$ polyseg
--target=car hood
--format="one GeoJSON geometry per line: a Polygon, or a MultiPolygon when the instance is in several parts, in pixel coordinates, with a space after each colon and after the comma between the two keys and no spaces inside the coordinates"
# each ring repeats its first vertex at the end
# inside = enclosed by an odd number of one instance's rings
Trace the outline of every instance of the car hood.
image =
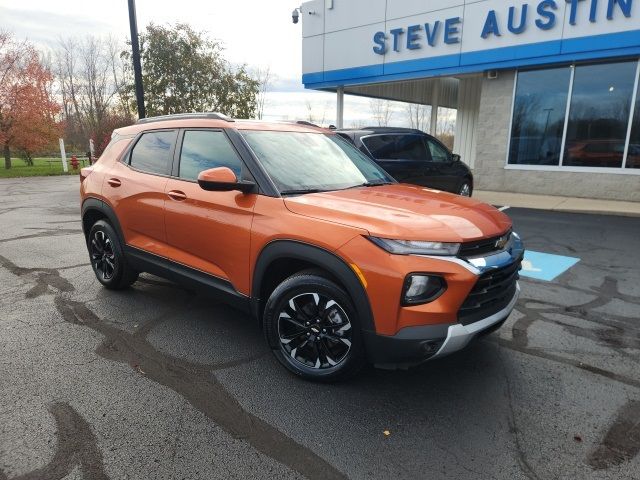
{"type": "Polygon", "coordinates": [[[375,187],[363,187],[337,191],[309,194],[285,198],[285,204],[289,210],[297,214],[360,228],[368,231],[370,235],[393,239],[456,242],[463,242],[500,235],[509,229],[511,225],[510,218],[490,205],[465,197],[417,186],[401,184],[395,184],[375,187]]]}

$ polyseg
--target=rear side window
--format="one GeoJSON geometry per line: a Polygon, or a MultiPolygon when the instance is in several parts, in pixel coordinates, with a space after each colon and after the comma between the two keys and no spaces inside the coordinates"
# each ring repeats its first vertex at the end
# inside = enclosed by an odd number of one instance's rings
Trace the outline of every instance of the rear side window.
{"type": "Polygon", "coordinates": [[[423,161],[430,160],[430,156],[425,144],[422,136],[416,135],[376,135],[363,139],[363,141],[375,159],[385,159],[412,160],[423,161]]]}
{"type": "Polygon", "coordinates": [[[177,135],[177,130],[172,130],[168,131],[152,131],[143,134],[134,147],[131,154],[130,165],[134,168],[146,172],[156,174],[169,175],[171,170],[172,154],[177,135]]]}
{"type": "Polygon", "coordinates": [[[185,132],[180,157],[179,177],[188,180],[196,180],[200,172],[208,169],[220,167],[228,167],[235,173],[238,178],[241,178],[242,166],[241,161],[224,133],[220,131],[194,130],[185,132]]]}

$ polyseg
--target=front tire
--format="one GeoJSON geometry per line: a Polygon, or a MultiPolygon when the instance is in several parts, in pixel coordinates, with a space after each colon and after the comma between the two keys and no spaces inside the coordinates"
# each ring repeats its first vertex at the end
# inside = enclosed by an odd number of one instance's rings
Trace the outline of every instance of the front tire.
{"type": "Polygon", "coordinates": [[[472,188],[471,184],[468,180],[464,180],[460,185],[458,189],[458,193],[460,196],[471,197],[472,193],[472,188]]]}
{"type": "Polygon", "coordinates": [[[123,289],[128,287],[134,283],[137,279],[139,274],[127,263],[120,240],[116,232],[110,224],[103,220],[99,220],[92,227],[89,233],[87,243],[92,267],[97,279],[104,286],[109,289],[123,289]]]}
{"type": "Polygon", "coordinates": [[[302,272],[286,279],[273,291],[266,304],[264,318],[264,332],[268,343],[279,362],[291,372],[308,380],[328,382],[347,379],[358,373],[365,363],[365,357],[359,322],[350,298],[342,288],[332,281],[314,272],[302,272]]]}

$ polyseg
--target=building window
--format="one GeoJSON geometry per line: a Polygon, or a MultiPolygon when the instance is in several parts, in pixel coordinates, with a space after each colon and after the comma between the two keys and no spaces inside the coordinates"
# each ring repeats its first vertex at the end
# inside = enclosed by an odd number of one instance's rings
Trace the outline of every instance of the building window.
{"type": "Polygon", "coordinates": [[[640,168],[640,93],[634,96],[634,86],[638,81],[638,61],[578,65],[573,68],[569,66],[518,72],[513,105],[511,133],[507,164],[556,169],[581,167],[619,169],[624,166],[628,168],[640,168]]]}
{"type": "Polygon", "coordinates": [[[622,166],[630,114],[637,62],[603,64],[576,66],[574,80],[567,132],[563,165],[589,167],[609,167],[618,168],[622,166]]]}
{"type": "Polygon", "coordinates": [[[520,72],[518,76],[514,107],[509,158],[509,164],[542,165],[559,165],[566,107],[571,75],[571,71],[569,67],[520,72]]]}
{"type": "Polygon", "coordinates": [[[640,169],[640,83],[636,95],[636,99],[633,120],[628,148],[626,163],[626,168],[640,169]]]}

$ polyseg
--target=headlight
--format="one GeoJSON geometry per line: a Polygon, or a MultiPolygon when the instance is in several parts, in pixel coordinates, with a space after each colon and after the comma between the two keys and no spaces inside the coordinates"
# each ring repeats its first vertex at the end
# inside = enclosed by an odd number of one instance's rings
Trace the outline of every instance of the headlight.
{"type": "Polygon", "coordinates": [[[413,254],[418,255],[443,255],[452,256],[457,254],[460,249],[460,243],[431,242],[429,241],[415,241],[387,239],[369,236],[368,239],[380,247],[389,252],[394,254],[407,255],[413,254]]]}

